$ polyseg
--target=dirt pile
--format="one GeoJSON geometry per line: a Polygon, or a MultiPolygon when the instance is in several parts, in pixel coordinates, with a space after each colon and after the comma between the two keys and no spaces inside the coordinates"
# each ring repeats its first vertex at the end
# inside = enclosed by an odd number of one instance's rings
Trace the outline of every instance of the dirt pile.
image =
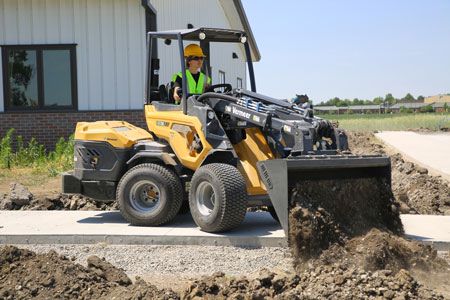
{"type": "Polygon", "coordinates": [[[364,234],[374,227],[399,234],[404,233],[397,206],[386,178],[361,178],[356,179],[323,180],[317,181],[302,181],[293,189],[291,198],[289,220],[290,231],[289,240],[294,257],[298,264],[305,262],[309,259],[319,256],[323,250],[334,244],[342,245],[350,238],[364,234]]]}
{"type": "Polygon", "coordinates": [[[87,268],[75,263],[53,251],[45,255],[38,255],[30,251],[10,246],[5,246],[0,249],[0,299],[114,299],[178,299],[178,295],[169,290],[160,290],[139,279],[133,284],[123,271],[118,269],[97,257],[93,256],[89,258],[87,268]]]}
{"type": "Polygon", "coordinates": [[[434,292],[423,287],[413,278],[409,272],[403,269],[394,275],[391,270],[382,270],[375,272],[368,272],[358,268],[348,268],[338,265],[312,267],[298,274],[277,274],[264,269],[259,275],[254,278],[241,277],[235,278],[229,278],[220,273],[194,281],[186,291],[181,295],[181,299],[305,299],[435,299],[445,299],[434,292]]]}
{"type": "Polygon", "coordinates": [[[4,245],[0,250],[0,299],[164,299],[320,299],[332,297],[336,299],[365,299],[378,297],[385,299],[445,299],[436,293],[425,288],[413,278],[408,271],[401,269],[397,272],[386,269],[375,271],[368,271],[363,268],[337,263],[325,263],[319,260],[312,260],[308,267],[298,271],[297,274],[279,274],[266,270],[261,270],[256,276],[246,277],[230,277],[220,272],[191,281],[185,291],[178,294],[169,289],[159,289],[137,277],[134,283],[121,271],[100,258],[93,256],[88,258],[88,266],[84,267],[52,251],[44,255],[38,255],[30,251],[4,245]]]}
{"type": "Polygon", "coordinates": [[[95,201],[85,196],[76,194],[72,195],[57,194],[40,197],[36,197],[24,186],[19,183],[10,183],[10,190],[9,194],[0,195],[0,210],[117,210],[118,208],[115,202],[104,203],[95,201]]]}
{"type": "MultiPolygon", "coordinates": [[[[399,201],[401,213],[435,214],[444,215],[450,215],[450,187],[447,181],[438,176],[432,176],[428,174],[428,170],[411,162],[405,161],[399,153],[391,153],[392,179],[392,187],[396,200],[399,201]]],[[[361,132],[348,132],[351,151],[356,154],[386,154],[389,150],[375,137],[373,133],[361,132]]]]}

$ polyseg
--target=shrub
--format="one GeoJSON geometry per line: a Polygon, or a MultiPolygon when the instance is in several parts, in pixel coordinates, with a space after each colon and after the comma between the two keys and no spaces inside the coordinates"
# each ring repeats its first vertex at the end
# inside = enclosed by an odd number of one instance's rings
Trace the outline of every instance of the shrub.
{"type": "Polygon", "coordinates": [[[12,135],[14,131],[13,127],[7,131],[5,136],[0,140],[0,168],[11,168],[12,150],[12,135]]]}
{"type": "Polygon", "coordinates": [[[27,146],[24,145],[23,139],[21,136],[17,136],[16,141],[16,149],[13,153],[13,133],[14,129],[10,129],[0,141],[0,168],[18,168],[31,167],[33,172],[42,173],[46,173],[51,176],[55,176],[59,173],[73,168],[73,137],[71,136],[67,141],[63,138],[60,138],[55,146],[55,150],[47,153],[43,145],[38,143],[34,137],[29,141],[27,146]]]}
{"type": "Polygon", "coordinates": [[[420,108],[420,112],[425,113],[426,113],[434,112],[434,110],[432,106],[433,105],[428,105],[420,108]]]}

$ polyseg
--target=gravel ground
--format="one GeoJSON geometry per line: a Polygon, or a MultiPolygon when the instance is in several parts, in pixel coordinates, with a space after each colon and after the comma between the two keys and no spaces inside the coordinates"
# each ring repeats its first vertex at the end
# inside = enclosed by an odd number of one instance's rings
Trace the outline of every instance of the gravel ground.
{"type": "Polygon", "coordinates": [[[113,265],[124,270],[129,276],[168,275],[177,274],[185,277],[207,275],[220,271],[224,272],[228,275],[248,275],[265,268],[287,272],[293,272],[291,255],[288,249],[279,247],[253,248],[244,248],[217,246],[155,246],[94,244],[96,245],[14,245],[20,248],[28,249],[38,253],[47,253],[50,249],[68,257],[85,266],[88,257],[94,255],[104,258],[113,265]]]}

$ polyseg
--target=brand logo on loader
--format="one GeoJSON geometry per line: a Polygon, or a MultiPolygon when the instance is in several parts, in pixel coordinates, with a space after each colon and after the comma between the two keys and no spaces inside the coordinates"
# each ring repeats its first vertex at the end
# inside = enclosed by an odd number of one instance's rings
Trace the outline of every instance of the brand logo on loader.
{"type": "Polygon", "coordinates": [[[261,166],[261,171],[263,172],[261,172],[263,176],[266,181],[267,185],[267,189],[268,187],[271,191],[273,189],[273,185],[270,178],[269,173],[265,165],[263,163],[261,166]]]}
{"type": "Polygon", "coordinates": [[[232,109],[232,113],[239,116],[249,119],[250,119],[251,115],[250,113],[245,112],[238,109],[233,106],[232,109]]]}

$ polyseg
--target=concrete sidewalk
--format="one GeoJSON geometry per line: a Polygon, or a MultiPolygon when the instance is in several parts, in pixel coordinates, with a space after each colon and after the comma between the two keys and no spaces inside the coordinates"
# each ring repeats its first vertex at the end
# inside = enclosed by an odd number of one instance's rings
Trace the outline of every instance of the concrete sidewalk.
{"type": "Polygon", "coordinates": [[[189,214],[176,217],[175,222],[159,227],[144,227],[132,226],[122,218],[120,212],[82,211],[0,211],[0,244],[53,244],[88,244],[100,242],[106,242],[112,244],[149,244],[178,245],[211,245],[253,247],[271,247],[287,245],[284,232],[277,222],[273,220],[269,213],[248,213],[242,226],[236,230],[223,234],[213,234],[200,231],[193,221],[189,214]]]}
{"type": "Polygon", "coordinates": [[[374,134],[385,143],[396,149],[409,160],[414,162],[428,169],[432,175],[440,175],[450,181],[450,133],[423,133],[399,131],[387,131],[374,134]]]}
{"type": "MultiPolygon", "coordinates": [[[[284,232],[268,213],[262,212],[247,213],[244,223],[236,230],[222,234],[212,234],[203,232],[198,229],[189,215],[179,216],[174,223],[159,227],[140,227],[130,226],[121,216],[119,212],[79,211],[0,211],[0,244],[88,244],[102,242],[113,244],[196,245],[211,245],[249,247],[263,247],[286,246],[287,243],[284,232]]],[[[407,237],[413,239],[432,244],[439,250],[450,250],[450,216],[406,215],[401,215],[407,237]]]]}

